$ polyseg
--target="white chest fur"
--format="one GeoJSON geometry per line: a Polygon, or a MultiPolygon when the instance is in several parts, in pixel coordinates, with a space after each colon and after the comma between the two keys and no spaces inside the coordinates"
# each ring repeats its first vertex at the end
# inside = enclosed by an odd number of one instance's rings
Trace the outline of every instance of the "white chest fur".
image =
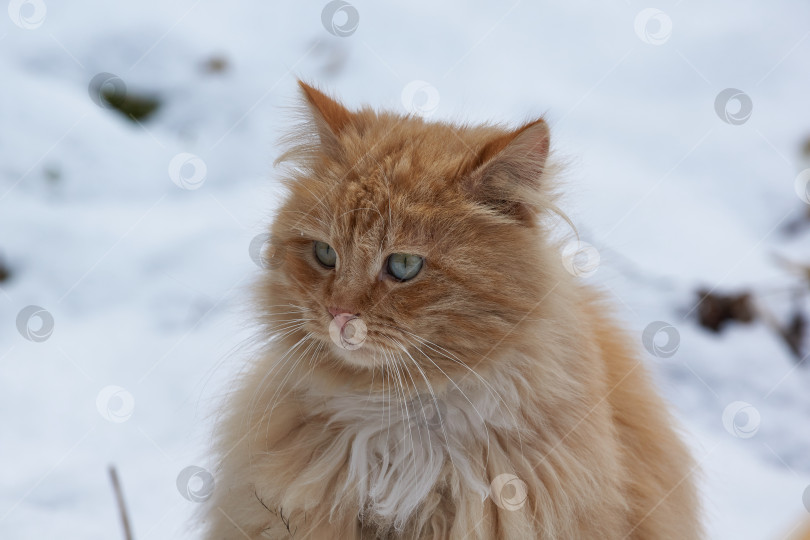
{"type": "Polygon", "coordinates": [[[346,481],[341,491],[357,493],[361,510],[392,522],[397,527],[401,526],[431,492],[448,466],[463,489],[479,494],[483,499],[489,494],[489,480],[486,476],[486,465],[482,460],[490,443],[489,430],[514,425],[513,417],[501,397],[491,387],[463,390],[455,389],[438,396],[426,392],[406,399],[394,390],[391,395],[351,394],[321,398],[315,411],[322,417],[330,418],[329,423],[341,427],[339,444],[345,445],[349,457],[346,481]]]}

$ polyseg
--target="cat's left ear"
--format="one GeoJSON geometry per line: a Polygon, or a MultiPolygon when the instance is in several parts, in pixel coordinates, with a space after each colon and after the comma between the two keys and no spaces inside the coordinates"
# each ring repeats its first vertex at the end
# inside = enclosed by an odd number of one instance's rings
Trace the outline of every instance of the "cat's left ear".
{"type": "Polygon", "coordinates": [[[550,145],[550,135],[548,126],[544,119],[540,118],[526,124],[515,130],[497,137],[485,144],[478,154],[474,169],[468,179],[466,187],[479,201],[503,214],[528,224],[532,222],[538,194],[544,189],[544,176],[550,145]]]}
{"type": "Polygon", "coordinates": [[[298,82],[318,131],[321,146],[329,155],[336,155],[339,151],[339,141],[340,133],[352,122],[352,113],[340,103],[319,90],[299,80],[298,82]]]}

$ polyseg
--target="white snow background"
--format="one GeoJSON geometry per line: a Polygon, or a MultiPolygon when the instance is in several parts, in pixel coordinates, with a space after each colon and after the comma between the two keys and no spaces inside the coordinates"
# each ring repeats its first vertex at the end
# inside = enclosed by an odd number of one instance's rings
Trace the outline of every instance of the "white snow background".
{"type": "MultiPolygon", "coordinates": [[[[405,112],[415,105],[440,120],[520,122],[543,112],[551,124],[555,151],[569,160],[565,209],[602,258],[596,274],[586,278],[608,290],[648,364],[684,426],[702,469],[707,528],[712,539],[778,539],[809,516],[801,498],[810,481],[810,375],[766,324],[732,325],[719,335],[700,328],[691,312],[696,288],[777,290],[797,283],[773,258],[774,253],[809,262],[810,233],[787,236],[783,227],[808,211],[794,188],[798,173],[809,166],[799,150],[810,129],[810,5],[805,2],[555,2],[377,2],[353,0],[324,25],[325,2],[99,1],[12,0],[0,15],[0,255],[12,276],[0,288],[0,539],[109,539],[122,537],[106,466],[117,465],[137,540],[180,538],[196,504],[182,497],[175,480],[186,466],[211,467],[206,452],[212,407],[243,359],[237,347],[247,338],[245,304],[251,279],[262,271],[249,257],[248,245],[266,224],[279,197],[271,162],[278,154],[277,139],[292,123],[286,108],[297,100],[296,75],[336,93],[351,107],[366,103],[405,112]],[[139,125],[91,100],[89,82],[99,73],[115,74],[130,92],[159,96],[161,108],[139,125]],[[679,331],[679,349],[668,359],[642,349],[641,332],[653,321],[666,321],[679,331]],[[18,314],[28,305],[42,306],[54,319],[53,335],[43,341],[26,340],[17,327],[18,314]],[[754,110],[744,123],[727,123],[715,109],[716,96],[728,87],[749,95],[754,110]],[[170,161],[181,152],[198,155],[182,172],[205,174],[197,189],[180,189],[169,176],[170,161]],[[724,427],[723,412],[737,400],[751,405],[724,427]],[[204,69],[213,56],[227,62],[221,73],[204,69]],[[733,435],[738,424],[756,432],[733,435]],[[405,88],[421,88],[411,102],[405,88]]],[[[734,117],[741,103],[732,100],[725,111],[734,117]]],[[[776,314],[786,303],[769,295],[776,314]]]]}

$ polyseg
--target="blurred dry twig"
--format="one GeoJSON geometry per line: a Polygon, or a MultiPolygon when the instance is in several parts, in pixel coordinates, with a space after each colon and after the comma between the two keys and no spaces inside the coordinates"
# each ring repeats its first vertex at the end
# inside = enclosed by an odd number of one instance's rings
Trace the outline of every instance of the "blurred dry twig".
{"type": "Polygon", "coordinates": [[[124,540],[133,540],[129,517],[125,503],[121,486],[115,466],[111,465],[109,468],[109,473],[117,503],[124,533],[124,540]]]}

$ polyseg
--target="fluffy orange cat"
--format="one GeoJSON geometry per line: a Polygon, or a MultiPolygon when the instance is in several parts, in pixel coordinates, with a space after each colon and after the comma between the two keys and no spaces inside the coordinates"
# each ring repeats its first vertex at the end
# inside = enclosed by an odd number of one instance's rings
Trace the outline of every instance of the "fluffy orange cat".
{"type": "Polygon", "coordinates": [[[256,295],[265,346],[244,371],[220,421],[216,489],[205,507],[204,524],[210,540],[270,539],[691,539],[701,537],[692,459],[673,429],[671,417],[650,383],[634,343],[616,325],[597,292],[566,271],[546,217],[554,212],[554,168],[549,161],[549,128],[542,118],[512,130],[494,126],[459,126],[365,108],[353,112],[311,86],[301,83],[309,122],[287,140],[285,184],[289,192],[271,227],[272,257],[256,295]]]}

